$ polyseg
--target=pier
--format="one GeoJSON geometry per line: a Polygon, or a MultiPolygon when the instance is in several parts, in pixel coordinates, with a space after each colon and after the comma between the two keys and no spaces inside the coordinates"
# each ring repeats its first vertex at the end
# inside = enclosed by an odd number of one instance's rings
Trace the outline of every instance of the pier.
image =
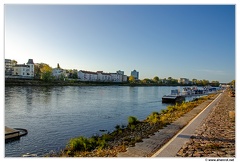
{"type": "Polygon", "coordinates": [[[26,135],[28,132],[26,129],[18,128],[10,128],[6,126],[5,127],[5,141],[8,141],[14,139],[18,139],[22,136],[26,135]]]}

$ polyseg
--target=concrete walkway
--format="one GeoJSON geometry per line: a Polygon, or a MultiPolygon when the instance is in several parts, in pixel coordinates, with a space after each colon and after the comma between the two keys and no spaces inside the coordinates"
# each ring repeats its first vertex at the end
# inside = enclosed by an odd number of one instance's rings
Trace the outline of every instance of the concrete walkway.
{"type": "MultiPolygon", "coordinates": [[[[166,157],[171,156],[169,155],[160,153],[164,151],[168,152],[172,152],[175,150],[170,150],[160,149],[163,148],[169,149],[169,147],[167,148],[165,144],[170,140],[170,142],[173,141],[173,137],[180,131],[182,132],[181,129],[185,126],[196,116],[203,110],[208,110],[212,108],[216,103],[219,99],[219,95],[214,101],[208,100],[203,103],[181,117],[163,129],[161,129],[148,139],[143,139],[143,142],[137,143],[136,143],[134,147],[129,147],[126,152],[121,152],[116,156],[121,157],[151,157],[149,156],[157,157],[161,157],[162,155],[166,157]]],[[[188,139],[190,136],[184,132],[185,134],[180,135],[179,138],[184,139],[188,139]]],[[[176,150],[175,154],[176,156],[177,151],[181,148],[183,144],[178,144],[180,148],[174,149],[176,150]]],[[[193,125],[189,127],[193,127],[195,131],[196,126],[193,125]]],[[[195,122],[200,122],[201,124],[200,118],[195,122]]],[[[205,111],[206,115],[209,113],[205,111]]],[[[202,118],[204,118],[203,115],[202,118]]]]}
{"type": "Polygon", "coordinates": [[[189,140],[192,135],[194,135],[196,128],[199,127],[203,120],[207,117],[209,113],[219,101],[220,99],[222,94],[220,94],[217,98],[200,113],[185,127],[178,133],[167,143],[151,157],[175,157],[183,145],[189,140]]]}

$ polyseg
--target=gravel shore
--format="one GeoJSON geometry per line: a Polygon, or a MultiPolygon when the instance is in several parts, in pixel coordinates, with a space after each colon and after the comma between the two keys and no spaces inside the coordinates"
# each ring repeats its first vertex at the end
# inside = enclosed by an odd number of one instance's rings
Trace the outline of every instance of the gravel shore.
{"type": "Polygon", "coordinates": [[[191,137],[190,141],[185,144],[179,151],[176,156],[179,157],[235,157],[235,115],[232,119],[230,116],[231,111],[235,111],[235,97],[230,96],[228,91],[224,91],[222,98],[216,106],[208,116],[201,124],[201,126],[196,129],[195,134],[191,137]]]}

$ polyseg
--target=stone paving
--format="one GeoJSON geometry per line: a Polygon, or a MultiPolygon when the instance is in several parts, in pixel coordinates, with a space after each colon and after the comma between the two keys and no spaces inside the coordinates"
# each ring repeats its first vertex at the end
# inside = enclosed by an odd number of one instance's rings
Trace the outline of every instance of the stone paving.
{"type": "Polygon", "coordinates": [[[227,91],[223,93],[222,98],[215,107],[205,120],[201,123],[200,127],[197,128],[194,135],[190,139],[187,143],[186,142],[176,155],[178,157],[235,157],[235,117],[231,118],[229,115],[229,111],[235,111],[235,97],[229,96],[227,91]]]}
{"type": "Polygon", "coordinates": [[[151,156],[165,144],[176,134],[186,125],[198,114],[208,105],[210,104],[212,100],[208,100],[203,103],[184,115],[163,129],[161,129],[152,136],[150,138],[144,139],[143,138],[143,142],[137,143],[136,143],[134,147],[129,147],[126,152],[121,152],[116,156],[121,157],[149,157],[151,156]]]}

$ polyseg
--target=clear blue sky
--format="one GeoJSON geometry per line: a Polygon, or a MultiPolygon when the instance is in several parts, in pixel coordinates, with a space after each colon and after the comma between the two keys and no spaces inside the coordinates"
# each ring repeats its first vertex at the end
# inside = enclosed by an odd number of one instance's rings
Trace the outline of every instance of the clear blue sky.
{"type": "Polygon", "coordinates": [[[5,58],[10,59],[14,59],[21,63],[26,63],[30,57],[37,63],[45,62],[54,68],[59,63],[62,68],[95,71],[101,70],[105,72],[115,72],[122,69],[126,75],[130,75],[130,72],[135,69],[139,71],[140,79],[157,77],[164,78],[172,77],[175,78],[185,77],[191,79],[195,78],[198,79],[217,80],[221,82],[229,82],[235,79],[235,5],[177,5],[173,6],[159,5],[51,5],[22,5],[5,5],[5,21],[5,58]]]}

